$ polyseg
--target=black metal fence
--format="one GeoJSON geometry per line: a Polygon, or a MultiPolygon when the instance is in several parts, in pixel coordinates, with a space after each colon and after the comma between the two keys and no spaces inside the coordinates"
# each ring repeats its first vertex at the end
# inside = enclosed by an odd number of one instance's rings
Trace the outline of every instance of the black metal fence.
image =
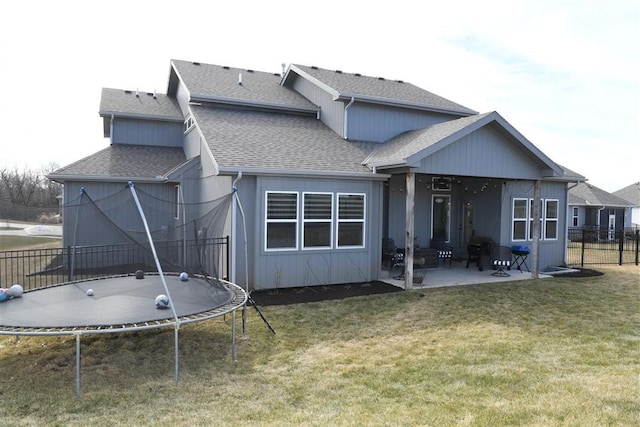
{"type": "Polygon", "coordinates": [[[567,264],[574,266],[581,266],[593,264],[616,264],[620,265],[633,263],[638,266],[639,260],[639,252],[640,230],[635,228],[613,230],[606,228],[586,227],[588,228],[573,228],[569,229],[569,237],[567,253],[567,264]]]}
{"type": "MultiPolygon", "coordinates": [[[[0,287],[6,288],[16,283],[22,285],[25,290],[40,288],[70,281],[81,280],[109,275],[133,273],[137,270],[150,271],[158,271],[151,251],[142,245],[130,244],[19,250],[0,252],[0,287]]],[[[229,274],[229,236],[198,241],[172,241],[155,243],[156,252],[163,270],[167,272],[179,272],[183,271],[200,274],[205,273],[216,277],[227,278],[229,274]]]]}

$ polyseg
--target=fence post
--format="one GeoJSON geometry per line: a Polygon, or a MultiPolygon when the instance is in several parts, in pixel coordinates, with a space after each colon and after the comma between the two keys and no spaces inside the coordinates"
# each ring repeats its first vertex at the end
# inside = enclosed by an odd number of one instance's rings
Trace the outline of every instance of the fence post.
{"type": "Polygon", "coordinates": [[[640,229],[639,229],[637,230],[636,231],[636,265],[638,265],[638,243],[640,243],[640,229]]]}
{"type": "Polygon", "coordinates": [[[72,279],[71,280],[72,275],[71,252],[71,246],[67,246],[67,259],[68,279],[69,283],[72,279]]]}
{"type": "Polygon", "coordinates": [[[619,232],[619,260],[618,264],[621,265],[623,264],[623,260],[624,242],[624,229],[620,229],[619,232]]]}
{"type": "Polygon", "coordinates": [[[581,230],[581,261],[580,266],[583,267],[584,267],[585,244],[586,236],[585,238],[586,230],[584,227],[581,230]]]}

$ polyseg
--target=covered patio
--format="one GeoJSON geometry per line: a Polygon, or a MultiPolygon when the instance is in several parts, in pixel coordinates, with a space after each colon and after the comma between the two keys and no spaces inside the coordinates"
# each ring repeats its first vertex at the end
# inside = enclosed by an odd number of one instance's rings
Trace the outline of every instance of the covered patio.
{"type": "MultiPolygon", "coordinates": [[[[492,275],[495,271],[490,268],[485,268],[482,272],[473,263],[466,269],[466,260],[462,260],[458,259],[453,261],[450,267],[448,263],[435,268],[415,268],[413,272],[414,281],[413,285],[413,289],[433,288],[455,286],[479,284],[485,283],[508,282],[519,280],[527,280],[532,278],[531,272],[525,270],[521,271],[514,268],[506,272],[510,275],[504,277],[492,275]]],[[[397,268],[393,270],[384,270],[381,281],[403,288],[405,287],[405,282],[404,278],[396,278],[403,273],[401,268],[397,268]]],[[[539,273],[538,278],[546,278],[553,276],[539,273]]]]}

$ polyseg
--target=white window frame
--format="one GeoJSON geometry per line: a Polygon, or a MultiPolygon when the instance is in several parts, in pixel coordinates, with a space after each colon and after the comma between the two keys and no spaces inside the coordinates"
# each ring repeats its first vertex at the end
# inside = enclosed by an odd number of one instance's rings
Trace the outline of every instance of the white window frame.
{"type": "Polygon", "coordinates": [[[189,132],[195,125],[195,121],[193,117],[190,115],[189,115],[185,118],[183,126],[183,133],[185,134],[189,132]]]}
{"type": "Polygon", "coordinates": [[[173,201],[174,203],[173,210],[174,208],[173,217],[176,221],[180,219],[180,207],[181,203],[180,198],[180,184],[176,184],[174,187],[173,192],[173,201]]]}
{"type": "Polygon", "coordinates": [[[528,241],[527,237],[529,236],[529,229],[530,215],[529,211],[530,207],[530,203],[528,198],[512,198],[511,223],[511,240],[515,242],[518,241],[528,241]],[[525,212],[525,217],[521,218],[522,217],[515,218],[516,201],[525,201],[526,205],[525,212]],[[523,222],[525,225],[524,234],[524,238],[516,238],[514,235],[515,222],[523,222]]]}
{"type": "Polygon", "coordinates": [[[573,207],[572,210],[572,226],[574,227],[578,227],[579,225],[579,208],[577,207],[573,207]]]}
{"type": "Polygon", "coordinates": [[[265,191],[264,212],[264,248],[265,252],[297,251],[299,247],[299,233],[300,203],[300,196],[298,191],[265,191]],[[269,194],[292,194],[296,196],[296,217],[292,219],[268,219],[269,198],[269,194]],[[268,234],[269,224],[275,224],[278,223],[295,223],[295,235],[294,246],[288,247],[284,247],[270,248],[268,245],[268,234]]]}
{"type": "MultiPolygon", "coordinates": [[[[532,241],[533,217],[533,207],[534,199],[530,198],[512,198],[511,223],[511,239],[513,242],[526,241],[532,241]],[[516,201],[524,201],[527,200],[526,214],[526,218],[514,218],[516,201]],[[525,239],[516,239],[514,235],[514,227],[516,222],[525,222],[525,239]]],[[[560,208],[560,204],[558,199],[540,199],[541,206],[540,209],[540,240],[547,240],[549,241],[558,240],[559,236],[559,232],[558,228],[559,224],[560,208]],[[556,237],[550,237],[546,236],[546,228],[547,222],[556,222],[556,237]],[[547,218],[547,207],[549,202],[556,202],[556,218],[547,218]]]]}
{"type": "Polygon", "coordinates": [[[358,249],[366,247],[366,240],[367,208],[366,193],[352,193],[338,192],[336,195],[336,212],[335,216],[336,220],[335,245],[336,249],[358,249]],[[362,218],[354,219],[341,219],[339,214],[340,210],[340,196],[362,196],[362,218]],[[339,242],[340,228],[341,224],[348,224],[361,223],[362,225],[361,245],[340,245],[339,242]]]}
{"type": "Polygon", "coordinates": [[[301,244],[302,250],[325,250],[333,248],[334,230],[334,195],[330,192],[302,192],[302,216],[301,244]],[[305,215],[305,200],[308,195],[325,195],[330,197],[330,214],[329,218],[311,218],[307,219],[305,215]],[[307,224],[318,224],[321,223],[329,223],[329,246],[305,246],[305,233],[307,224]]]}
{"type": "Polygon", "coordinates": [[[559,220],[560,204],[558,199],[544,199],[544,210],[543,217],[541,238],[544,240],[558,240],[559,231],[558,228],[559,224],[559,220]],[[556,226],[555,227],[556,233],[555,237],[548,237],[546,233],[547,233],[547,223],[555,222],[556,226]],[[547,208],[549,204],[555,202],[556,206],[556,218],[551,217],[547,217],[547,208]]]}

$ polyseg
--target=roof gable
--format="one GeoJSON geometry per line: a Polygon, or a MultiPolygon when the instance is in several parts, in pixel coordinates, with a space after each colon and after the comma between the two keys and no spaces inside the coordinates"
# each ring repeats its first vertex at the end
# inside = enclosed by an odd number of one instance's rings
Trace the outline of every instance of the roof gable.
{"type": "Polygon", "coordinates": [[[423,109],[464,115],[477,114],[477,112],[468,108],[404,81],[365,76],[358,73],[346,73],[339,70],[333,71],[320,68],[300,65],[291,65],[283,80],[283,85],[287,85],[287,81],[293,78],[292,74],[298,75],[313,82],[328,92],[336,99],[348,99],[355,98],[360,101],[401,106],[409,108],[423,109]]]}
{"type": "Polygon", "coordinates": [[[407,132],[391,140],[378,149],[366,162],[371,167],[383,168],[405,166],[417,168],[422,160],[442,150],[466,136],[486,126],[492,126],[513,142],[515,148],[521,150],[529,159],[540,167],[546,175],[559,178],[564,177],[564,171],[522,135],[496,112],[491,112],[462,118],[438,124],[422,129],[407,132]]]}

